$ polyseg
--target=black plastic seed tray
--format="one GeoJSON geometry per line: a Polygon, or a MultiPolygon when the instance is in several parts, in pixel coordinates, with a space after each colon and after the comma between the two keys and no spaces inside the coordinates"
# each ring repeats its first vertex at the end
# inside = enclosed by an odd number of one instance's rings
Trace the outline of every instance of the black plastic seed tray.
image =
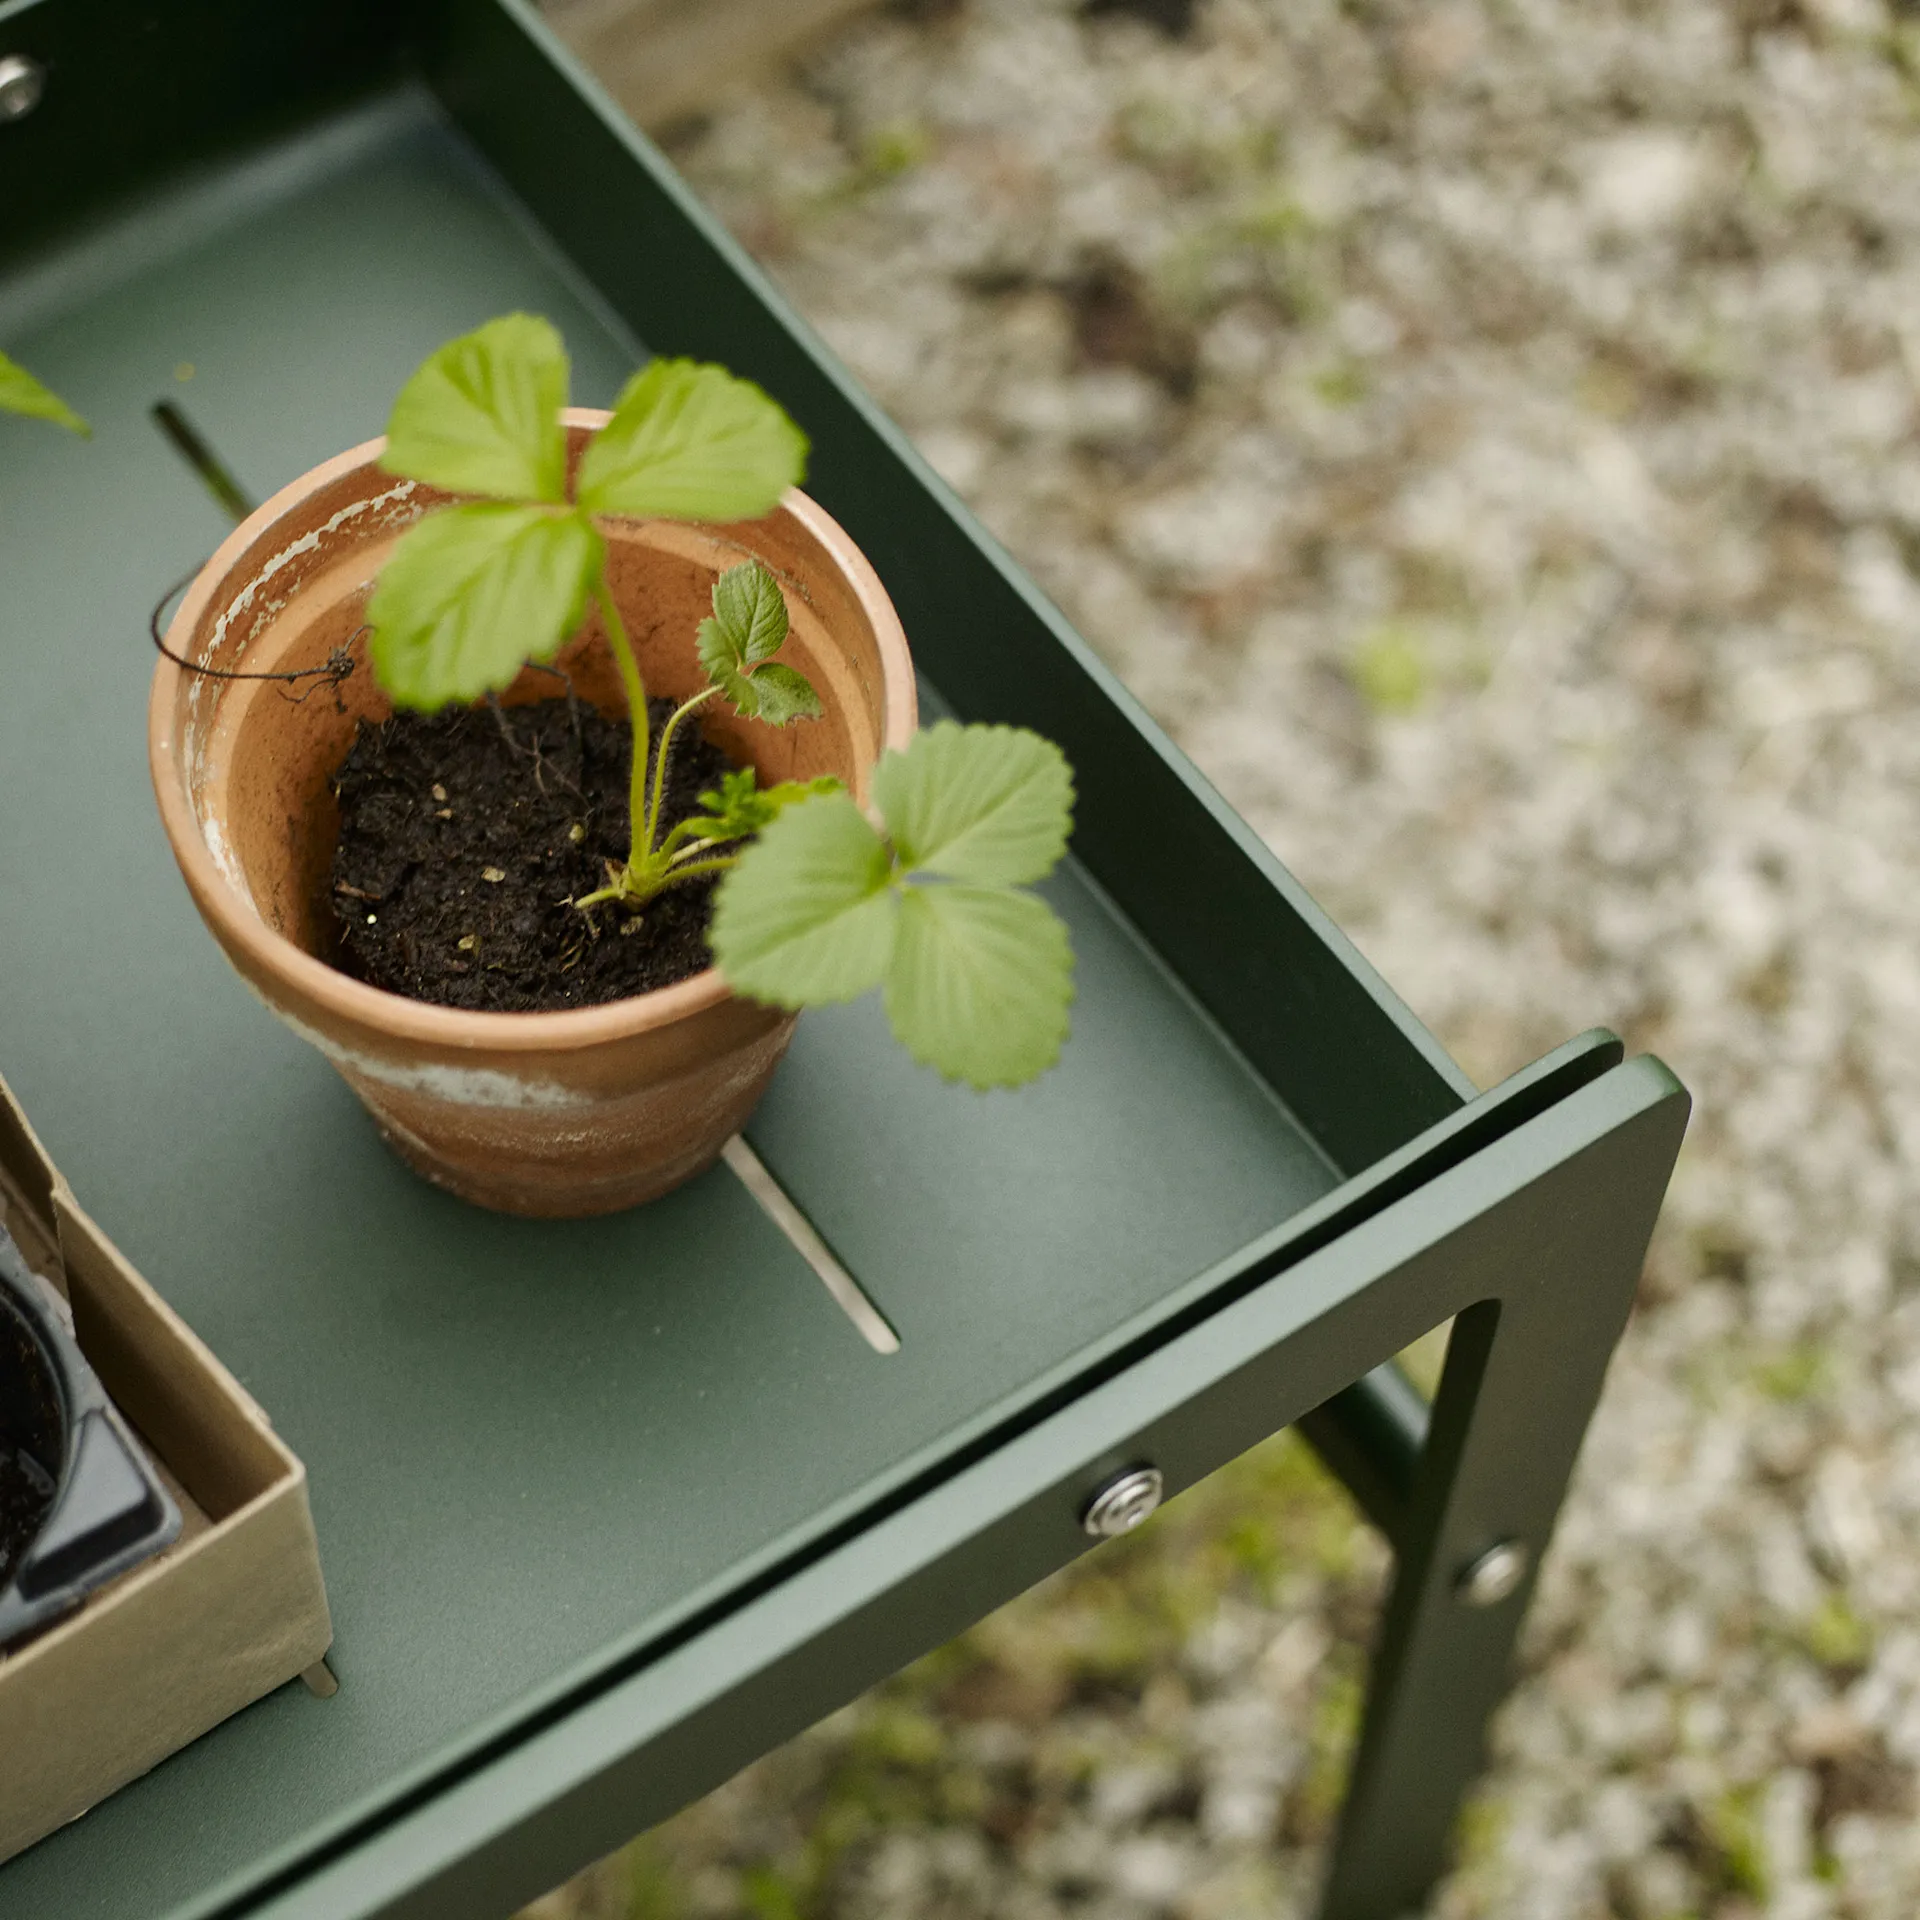
{"type": "Polygon", "coordinates": [[[10,1495],[0,1526],[14,1521],[12,1551],[0,1553],[0,1650],[70,1612],[94,1589],[170,1544],[180,1531],[180,1513],[5,1231],[0,1227],[0,1489],[10,1495]]]}

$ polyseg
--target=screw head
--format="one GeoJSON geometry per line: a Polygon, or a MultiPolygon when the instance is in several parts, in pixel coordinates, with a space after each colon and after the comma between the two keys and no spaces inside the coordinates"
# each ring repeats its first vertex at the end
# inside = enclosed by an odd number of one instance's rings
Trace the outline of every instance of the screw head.
{"type": "Polygon", "coordinates": [[[43,96],[46,78],[45,69],[40,63],[25,55],[14,54],[0,57],[0,122],[19,120],[32,112],[43,96]]]}
{"type": "Polygon", "coordinates": [[[1123,1471],[1098,1490],[1084,1509],[1081,1518],[1084,1531],[1095,1539],[1114,1538],[1137,1527],[1158,1508],[1164,1493],[1164,1479],[1159,1469],[1148,1464],[1123,1471]]]}
{"type": "Polygon", "coordinates": [[[1490,1608],[1506,1600],[1519,1588],[1530,1567],[1530,1553],[1525,1543],[1515,1540],[1504,1540],[1487,1549],[1463,1569],[1456,1583],[1456,1596],[1465,1604],[1480,1608],[1490,1608]]]}

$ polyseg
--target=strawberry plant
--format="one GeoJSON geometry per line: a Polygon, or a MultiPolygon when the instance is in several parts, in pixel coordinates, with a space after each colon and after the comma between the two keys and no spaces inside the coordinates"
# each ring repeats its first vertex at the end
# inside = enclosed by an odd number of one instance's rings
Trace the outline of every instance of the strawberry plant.
{"type": "Polygon", "coordinates": [[[605,521],[656,518],[734,522],[765,517],[803,476],[808,443],[797,425],[761,389],[715,365],[656,359],[631,379],[570,477],[563,424],[570,368],[560,336],[545,319],[514,313],[444,345],[410,378],[393,407],[382,464],[391,472],[466,498],[425,514],[396,545],[367,608],[374,673],[398,706],[432,710],[505,690],[528,662],[549,662],[597,609],[626,697],[632,732],[629,855],[573,905],[642,915],[665,888],[720,874],[709,943],[719,969],[737,993],[787,1009],[850,1000],[878,986],[893,1030],[914,1057],[978,1088],[1021,1083],[1053,1064],[1067,1032],[1073,958],[1065,926],[1031,888],[1059,862],[1071,828],[1072,774],[1057,746],[1019,728],[940,723],[874,769],[872,817],[833,779],[761,787],[749,767],[700,797],[706,812],[662,830],[667,768],[680,727],[712,702],[778,728],[820,715],[818,692],[780,653],[790,626],[780,581],[756,559],[718,574],[710,614],[689,638],[708,684],[674,709],[652,739],[642,672],[606,576],[605,521]]]}

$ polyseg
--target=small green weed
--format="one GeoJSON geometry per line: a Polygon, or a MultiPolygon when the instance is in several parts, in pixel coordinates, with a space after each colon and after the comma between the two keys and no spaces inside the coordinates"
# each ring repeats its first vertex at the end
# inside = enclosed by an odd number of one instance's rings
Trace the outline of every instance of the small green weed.
{"type": "Polygon", "coordinates": [[[1425,702],[1429,689],[1429,670],[1424,646],[1415,630],[1391,621],[1371,629],[1355,647],[1350,660],[1350,675],[1363,700],[1378,714],[1398,716],[1413,713],[1425,702]]]}

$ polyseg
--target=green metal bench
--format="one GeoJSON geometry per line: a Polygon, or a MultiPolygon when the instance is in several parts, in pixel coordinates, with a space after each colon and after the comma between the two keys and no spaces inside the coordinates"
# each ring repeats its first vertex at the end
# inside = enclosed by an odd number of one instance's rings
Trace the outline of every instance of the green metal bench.
{"type": "Polygon", "coordinates": [[[1105,672],[519,1],[19,1],[0,8],[0,52],[39,63],[45,97],[0,130],[0,340],[94,419],[95,444],[12,430],[0,466],[0,1061],[86,1204],[249,1387],[307,1463],[337,1629],[335,1698],[284,1688],[0,1871],[0,1920],[503,1915],[1067,1561],[1111,1511],[1180,1488],[1297,1421],[1392,1542],[1397,1565],[1324,1908],[1330,1920],[1388,1920],[1421,1898],[1444,1852],[1680,1141],[1687,1096],[1665,1068],[1592,1033],[1483,1096],[1105,672]],[[730,1166],[638,1214],[562,1225],[496,1219],[446,1200],[398,1167],[327,1067],[251,1004],[200,930],[153,818],[142,750],[148,608],[222,536],[222,515],[150,417],[169,398],[256,495],[378,429],[401,378],[441,338],[516,305],[551,314],[569,337],[579,398],[604,402],[646,348],[722,359],[776,393],[813,436],[812,488],[863,545],[896,598],[934,705],[1046,731],[1079,769],[1076,855],[1052,892],[1081,954],[1075,1036],[1061,1069],[1020,1096],[973,1097],[907,1065],[870,1006],[810,1015],[750,1138],[760,1162],[900,1338],[877,1352],[730,1166]],[[1389,1357],[1454,1315],[1443,1381],[1429,1409],[1389,1357]]]}

